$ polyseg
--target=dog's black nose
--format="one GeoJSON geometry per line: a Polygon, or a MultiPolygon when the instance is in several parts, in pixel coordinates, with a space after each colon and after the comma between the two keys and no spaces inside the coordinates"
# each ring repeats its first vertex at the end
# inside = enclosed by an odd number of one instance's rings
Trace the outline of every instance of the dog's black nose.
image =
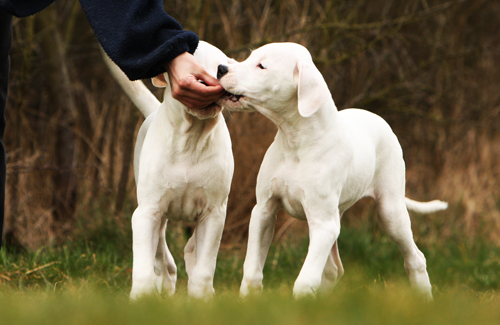
{"type": "Polygon", "coordinates": [[[224,65],[222,65],[222,64],[218,66],[217,77],[217,79],[219,79],[224,76],[224,75],[228,73],[228,67],[224,65]]]}

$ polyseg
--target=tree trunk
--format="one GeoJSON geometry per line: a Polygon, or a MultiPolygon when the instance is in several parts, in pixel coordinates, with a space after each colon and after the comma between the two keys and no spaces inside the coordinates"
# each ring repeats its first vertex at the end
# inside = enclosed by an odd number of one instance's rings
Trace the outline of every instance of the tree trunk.
{"type": "Polygon", "coordinates": [[[70,71],[65,49],[60,30],[57,25],[57,9],[54,5],[40,13],[42,23],[49,32],[45,34],[42,43],[43,50],[48,60],[49,72],[47,78],[49,95],[52,111],[47,113],[57,126],[55,136],[53,140],[53,161],[56,168],[53,178],[53,218],[54,222],[53,229],[56,236],[60,234],[61,226],[64,228],[68,227],[73,219],[76,205],[76,189],[73,171],[75,136],[73,130],[75,119],[77,114],[71,80],[70,71]]]}

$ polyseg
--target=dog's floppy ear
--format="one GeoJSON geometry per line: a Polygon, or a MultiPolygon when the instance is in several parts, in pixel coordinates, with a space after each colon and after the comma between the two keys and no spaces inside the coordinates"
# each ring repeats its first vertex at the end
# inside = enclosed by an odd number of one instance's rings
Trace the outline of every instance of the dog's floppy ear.
{"type": "Polygon", "coordinates": [[[155,87],[160,88],[164,88],[168,85],[166,79],[165,80],[165,76],[163,73],[153,78],[152,79],[152,83],[155,87]]]}
{"type": "Polygon", "coordinates": [[[312,62],[302,62],[298,61],[296,68],[296,73],[298,73],[298,85],[297,89],[298,97],[298,111],[302,117],[308,117],[314,114],[320,107],[331,95],[327,85],[322,75],[312,62]]]}

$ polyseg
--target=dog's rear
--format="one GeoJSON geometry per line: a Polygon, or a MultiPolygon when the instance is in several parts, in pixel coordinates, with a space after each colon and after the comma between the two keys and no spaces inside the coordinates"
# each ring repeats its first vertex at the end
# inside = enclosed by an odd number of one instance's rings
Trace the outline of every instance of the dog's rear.
{"type": "Polygon", "coordinates": [[[108,67],[114,78],[132,101],[145,117],[147,117],[152,113],[157,110],[160,104],[159,100],[153,95],[149,89],[145,86],[143,82],[139,80],[135,81],[131,81],[119,67],[102,51],[104,61],[108,67]]]}
{"type": "Polygon", "coordinates": [[[448,204],[449,203],[438,200],[434,200],[429,202],[420,202],[412,200],[408,198],[405,198],[405,203],[408,210],[418,213],[423,214],[427,214],[434,213],[440,211],[446,210],[448,208],[448,204]]]}
{"type": "Polygon", "coordinates": [[[134,172],[135,180],[138,181],[138,171],[140,152],[141,152],[143,143],[149,127],[154,119],[157,110],[161,104],[159,100],[154,96],[141,80],[131,81],[119,67],[107,56],[105,52],[101,49],[104,62],[105,62],[114,78],[130,99],[143,115],[146,119],[142,125],[138,133],[134,149],[134,172]]]}

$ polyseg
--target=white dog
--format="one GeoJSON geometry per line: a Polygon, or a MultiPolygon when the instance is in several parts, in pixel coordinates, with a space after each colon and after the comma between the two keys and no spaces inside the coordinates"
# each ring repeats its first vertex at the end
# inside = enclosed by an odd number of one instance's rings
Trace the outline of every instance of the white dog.
{"type": "MultiPolygon", "coordinates": [[[[219,105],[213,104],[206,108],[195,110],[189,109],[172,97],[170,88],[166,83],[168,76],[153,78],[153,84],[158,87],[165,87],[164,100],[161,104],[141,82],[131,82],[116,66],[111,65],[113,74],[130,97],[146,117],[137,137],[134,156],[134,169],[137,188],[138,206],[132,217],[133,243],[133,265],[131,299],[135,299],[142,295],[164,290],[169,294],[174,294],[177,276],[176,266],[165,240],[167,220],[196,222],[196,227],[184,250],[184,255],[188,277],[188,294],[196,298],[213,295],[213,280],[217,255],[225,221],[227,202],[234,166],[230,136],[219,105]]],[[[200,42],[194,56],[209,73],[215,76],[219,64],[226,64],[230,61],[220,50],[205,42],[200,42]]]]}
{"type": "Polygon", "coordinates": [[[412,285],[428,299],[432,299],[431,286],[426,269],[426,260],[414,242],[407,209],[427,213],[447,208],[447,204],[439,201],[420,203],[405,198],[405,166],[400,144],[388,124],[380,117],[367,111],[356,109],[349,109],[338,112],[327,86],[306,48],[294,43],[276,43],[266,45],[252,52],[249,58],[243,62],[219,66],[218,79],[228,93],[222,100],[223,107],[234,110],[256,110],[272,120],[278,126],[278,132],[264,159],[258,175],[256,193],[258,201],[251,214],[247,253],[244,265],[244,274],[240,292],[245,296],[252,289],[260,290],[262,286],[264,262],[273,236],[277,209],[284,208],[293,217],[308,221],[310,241],[307,256],[293,289],[295,297],[313,294],[319,290],[332,288],[343,274],[343,268],[338,254],[337,241],[340,231],[340,222],[342,214],[362,197],[369,196],[376,199],[380,220],[388,234],[397,244],[404,257],[404,265],[412,285]]]}

